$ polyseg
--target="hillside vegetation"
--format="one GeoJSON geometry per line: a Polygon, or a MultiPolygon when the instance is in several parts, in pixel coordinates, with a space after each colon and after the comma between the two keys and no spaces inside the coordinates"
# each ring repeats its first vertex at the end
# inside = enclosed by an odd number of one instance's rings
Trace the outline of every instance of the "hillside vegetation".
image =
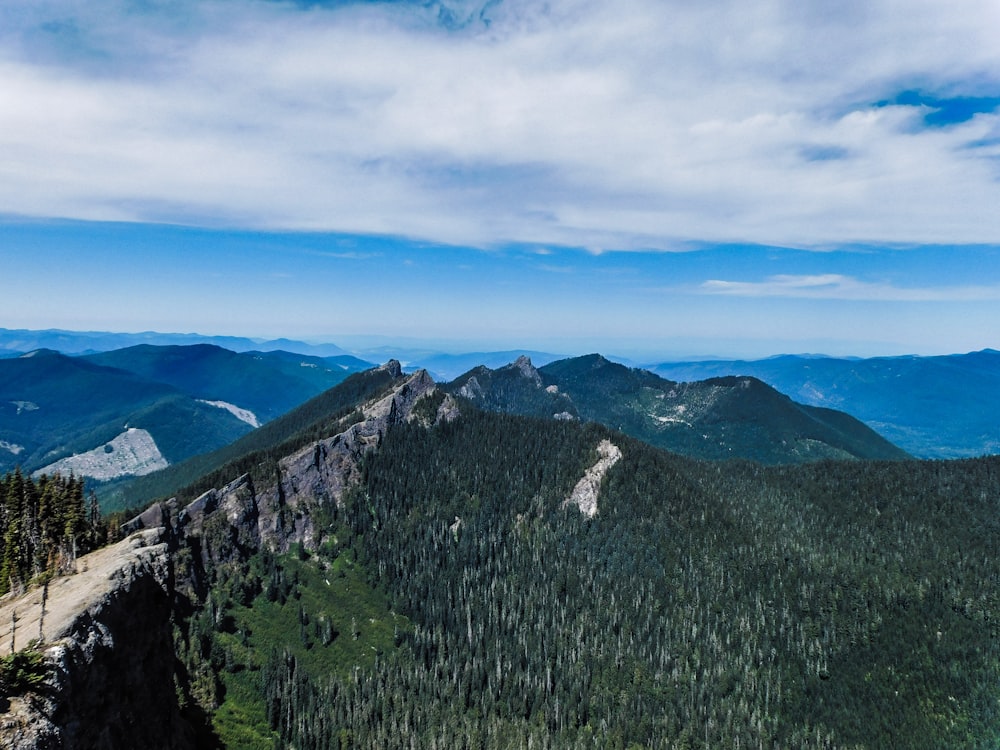
{"type": "Polygon", "coordinates": [[[43,476],[36,480],[23,476],[19,469],[0,477],[0,538],[3,546],[0,555],[0,594],[23,591],[30,584],[73,569],[77,556],[104,545],[108,540],[108,524],[101,516],[95,498],[85,499],[83,479],[58,475],[43,476]]]}
{"type": "Polygon", "coordinates": [[[1000,452],[1000,403],[986,395],[1000,390],[1000,351],[986,350],[960,355],[921,357],[914,356],[843,359],[826,357],[782,356],[756,361],[714,361],[659,364],[651,368],[660,376],[680,380],[692,380],[731,375],[748,375],[757,377],[798,401],[815,406],[844,410],[859,418],[879,433],[915,456],[927,458],[950,458],[971,457],[1000,452]]]}
{"type": "Polygon", "coordinates": [[[449,391],[470,400],[481,408],[517,414],[593,421],[621,431],[657,447],[700,458],[713,459],[746,458],[770,464],[798,463],[829,458],[906,459],[907,454],[849,415],[842,412],[799,404],[753,377],[729,377],[682,383],[666,380],[649,371],[625,367],[596,354],[557,361],[536,370],[525,357],[499,370],[478,367],[445,386],[449,391]]]}
{"type": "MultiPolygon", "coordinates": [[[[315,547],[286,557],[253,551],[247,564],[234,552],[213,567],[209,615],[197,615],[182,641],[192,674],[215,675],[205,701],[225,745],[301,747],[566,747],[993,748],[1000,739],[1000,562],[995,555],[1000,524],[1000,459],[955,462],[828,462],[769,468],[750,462],[706,463],[666,453],[597,425],[481,412],[466,406],[457,420],[428,427],[419,420],[393,426],[363,464],[363,479],[341,506],[326,510],[315,547]],[[604,481],[593,519],[564,503],[607,439],[623,451],[604,481]],[[329,598],[351,588],[338,619],[329,598]],[[333,644],[368,643],[367,655],[333,644]],[[376,633],[387,626],[395,632],[391,642],[376,633]]],[[[429,398],[428,414],[440,404],[441,394],[429,398]]]]}

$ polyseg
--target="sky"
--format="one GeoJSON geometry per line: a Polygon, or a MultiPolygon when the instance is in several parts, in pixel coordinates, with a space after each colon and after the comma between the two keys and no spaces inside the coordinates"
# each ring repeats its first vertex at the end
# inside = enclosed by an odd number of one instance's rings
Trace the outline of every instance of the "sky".
{"type": "Polygon", "coordinates": [[[186,332],[329,341],[424,342],[448,351],[517,348],[630,356],[763,356],[791,351],[861,356],[960,352],[1000,346],[1000,6],[995,0],[829,2],[761,0],[459,0],[298,2],[279,0],[5,0],[0,18],[0,328],[186,332]]]}

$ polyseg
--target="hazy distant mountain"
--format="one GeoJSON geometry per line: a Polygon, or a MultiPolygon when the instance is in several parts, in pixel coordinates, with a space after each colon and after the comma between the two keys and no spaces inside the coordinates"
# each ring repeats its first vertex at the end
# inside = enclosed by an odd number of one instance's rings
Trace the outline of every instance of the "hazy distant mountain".
{"type": "Polygon", "coordinates": [[[347,355],[324,359],[281,351],[263,352],[258,351],[237,353],[211,344],[198,344],[187,346],[162,346],[142,345],[86,356],[87,361],[128,371],[150,380],[169,384],[194,397],[205,400],[227,402],[254,413],[260,424],[274,418],[343,380],[351,373],[370,368],[372,364],[347,355]]]}
{"type": "Polygon", "coordinates": [[[151,332],[131,333],[69,331],[57,329],[42,330],[8,329],[0,328],[0,357],[3,351],[22,353],[44,348],[67,354],[83,354],[109,351],[144,344],[159,346],[205,344],[215,345],[236,352],[280,350],[319,357],[340,356],[348,353],[333,344],[312,344],[283,338],[271,340],[240,337],[151,332]]]}
{"type": "Polygon", "coordinates": [[[844,410],[859,418],[889,440],[916,456],[931,458],[969,457],[1000,452],[1000,401],[995,396],[1000,390],[1000,351],[985,350],[962,355],[923,357],[914,356],[862,359],[846,359],[791,355],[753,361],[717,361],[662,363],[651,368],[658,374],[671,379],[686,380],[729,375],[752,375],[803,403],[844,410]]]}
{"type": "Polygon", "coordinates": [[[666,380],[646,370],[629,368],[595,355],[556,361],[537,370],[525,357],[501,369],[475,368],[446,386],[451,393],[468,398],[483,408],[517,414],[599,422],[658,447],[693,456],[714,459],[741,457],[768,463],[794,463],[825,458],[906,458],[907,454],[852,417],[842,412],[799,404],[754,377],[731,377],[681,383],[666,380]]]}
{"type": "Polygon", "coordinates": [[[171,385],[48,350],[39,350],[17,358],[0,360],[0,472],[21,465],[27,472],[42,468],[73,455],[99,451],[75,463],[54,467],[64,471],[90,475],[81,462],[87,462],[102,476],[116,465],[120,474],[157,466],[162,460],[170,463],[230,442],[253,428],[229,411],[201,402],[171,385]],[[155,453],[150,454],[149,435],[155,444],[155,453]]]}

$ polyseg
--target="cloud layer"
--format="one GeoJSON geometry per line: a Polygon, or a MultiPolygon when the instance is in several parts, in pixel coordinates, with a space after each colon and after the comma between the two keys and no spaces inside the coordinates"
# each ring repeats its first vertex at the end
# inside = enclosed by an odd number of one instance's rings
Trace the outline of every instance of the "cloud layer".
{"type": "Polygon", "coordinates": [[[714,0],[698,3],[656,0],[452,3],[305,3],[222,0],[163,3],[134,0],[10,0],[0,12],[0,212],[37,217],[176,222],[196,225],[392,234],[460,244],[549,243],[588,247],[672,249],[687,241],[738,241],[807,247],[855,243],[1000,243],[1000,44],[1000,6],[992,0],[876,0],[844,3],[714,0]]]}
{"type": "Polygon", "coordinates": [[[699,286],[703,293],[749,297],[767,297],[888,302],[968,302],[1000,300],[1000,286],[966,286],[904,287],[886,283],[875,283],[840,274],[788,275],[774,275],[761,282],[710,280],[699,286]]]}

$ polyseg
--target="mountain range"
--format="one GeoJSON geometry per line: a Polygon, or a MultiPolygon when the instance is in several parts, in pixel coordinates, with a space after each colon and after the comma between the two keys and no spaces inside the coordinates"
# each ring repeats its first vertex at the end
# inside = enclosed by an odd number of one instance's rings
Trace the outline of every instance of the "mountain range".
{"type": "MultiPolygon", "coordinates": [[[[692,383],[669,382],[650,372],[624,366],[595,355],[556,361],[538,369],[523,355],[514,362],[494,370],[481,365],[441,388],[443,392],[472,402],[477,408],[539,418],[599,423],[675,453],[706,459],[747,459],[769,464],[787,464],[826,459],[906,459],[908,455],[844,412],[800,405],[753,377],[724,378],[692,383]]],[[[105,508],[138,507],[155,498],[174,494],[203,474],[218,482],[224,467],[247,464],[242,457],[286,441],[324,413],[343,415],[343,393],[355,393],[359,383],[371,382],[371,373],[403,373],[399,362],[392,360],[378,369],[354,375],[339,388],[322,394],[230,444],[167,468],[100,488],[102,502],[105,508]]]]}
{"type": "Polygon", "coordinates": [[[272,339],[262,339],[231,336],[210,336],[188,333],[163,333],[151,331],[135,333],[99,332],[86,332],[57,329],[37,330],[0,328],[0,358],[19,355],[40,349],[51,349],[70,355],[103,352],[145,344],[156,346],[184,346],[198,344],[208,344],[237,352],[262,351],[285,351],[319,357],[336,356],[347,354],[343,349],[332,344],[311,344],[286,338],[272,339]]]}
{"type": "Polygon", "coordinates": [[[799,404],[752,376],[734,376],[680,383],[666,380],[646,370],[626,367],[596,354],[553,362],[536,369],[526,356],[498,370],[479,366],[448,384],[445,389],[486,409],[523,415],[598,422],[661,448],[704,459],[745,458],[767,463],[792,463],[829,458],[903,459],[908,455],[845,412],[799,404]]]}
{"type": "MultiPolygon", "coordinates": [[[[19,465],[27,471],[73,473],[104,482],[153,473],[191,458],[222,450],[236,439],[296,407],[371,364],[347,354],[320,358],[280,351],[234,352],[211,344],[163,345],[140,344],[115,350],[72,357],[46,349],[0,360],[0,471],[19,465]]],[[[492,370],[480,364],[447,387],[455,393],[477,401],[481,406],[521,414],[597,421],[661,447],[694,456],[715,459],[740,457],[775,464],[827,458],[903,458],[907,455],[843,413],[797,404],[751,376],[680,384],[594,355],[550,362],[538,371],[523,354],[512,364],[492,370]]],[[[118,489],[102,487],[102,498],[118,497],[118,489]]],[[[126,491],[112,506],[136,495],[126,491]]],[[[200,470],[208,468],[207,458],[194,463],[200,470]]],[[[194,469],[185,466],[179,473],[188,477],[194,469]]]]}
{"type": "Polygon", "coordinates": [[[143,474],[228,444],[267,421],[344,379],[349,373],[370,367],[369,363],[341,354],[328,360],[280,352],[234,352],[206,344],[191,346],[137,346],[95,355],[72,357],[50,350],[38,350],[13,358],[0,359],[0,472],[20,466],[27,471],[61,471],[108,481],[124,475],[143,474]]]}
{"type": "MultiPolygon", "coordinates": [[[[437,372],[452,372],[460,366],[478,362],[446,387],[476,400],[483,407],[539,416],[561,415],[606,424],[658,446],[705,458],[741,457],[774,463],[852,456],[950,458],[980,455],[1000,450],[1000,406],[985,396],[1000,387],[1000,352],[986,350],[961,356],[854,359],[786,355],[763,360],[660,363],[645,370],[623,366],[599,356],[566,359],[535,352],[544,365],[525,378],[520,365],[502,365],[519,355],[517,351],[452,355],[416,353],[437,372]],[[855,416],[884,439],[880,440],[844,414],[855,416]]],[[[0,360],[0,471],[19,465],[29,471],[52,470],[71,471],[104,480],[150,472],[223,447],[255,427],[288,411],[370,363],[346,353],[322,358],[282,351],[234,351],[210,344],[164,345],[141,344],[72,358],[46,349],[0,360]]],[[[14,333],[42,337],[64,332],[2,332],[10,342],[14,333]]]]}
{"type": "MultiPolygon", "coordinates": [[[[804,405],[846,411],[913,456],[928,458],[957,458],[991,454],[1000,451],[1000,404],[986,396],[1000,387],[1000,351],[985,351],[943,356],[913,356],[861,358],[838,358],[819,355],[782,355],[760,360],[733,360],[719,359],[678,362],[637,363],[608,354],[608,359],[645,369],[678,383],[722,377],[748,375],[759,379],[804,405]]],[[[179,334],[9,330],[0,328],[0,359],[14,357],[44,347],[70,354],[92,354],[145,344],[160,346],[186,346],[205,342],[235,352],[280,350],[297,354],[322,357],[351,356],[366,363],[397,359],[409,370],[424,368],[438,381],[450,381],[480,365],[496,369],[524,354],[541,366],[567,357],[545,352],[516,350],[449,353],[425,347],[384,346],[353,350],[350,356],[337,344],[312,344],[286,339],[271,340],[179,334]]]]}
{"type": "Polygon", "coordinates": [[[1000,391],[1000,352],[990,349],[959,355],[918,357],[914,356],[855,359],[788,355],[753,361],[703,361],[657,364],[648,368],[664,377],[683,380],[738,375],[755,376],[804,404],[847,411],[911,454],[925,458],[955,458],[1000,453],[1000,401],[993,396],[1000,391]]]}
{"type": "MultiPolygon", "coordinates": [[[[672,416],[669,399],[691,398],[680,417],[706,430],[716,418],[738,431],[769,414],[816,416],[747,376],[683,387],[591,355],[534,368],[527,359],[493,370],[484,367],[441,387],[423,371],[407,374],[396,361],[357,374],[228,446],[231,452],[124,524],[112,518],[106,533],[128,537],[75,563],[79,574],[54,578],[44,589],[0,601],[0,620],[13,623],[1,650],[39,635],[45,645],[0,658],[8,708],[0,720],[0,743],[7,747],[230,748],[594,747],[967,748],[993,748],[1000,733],[1000,647],[998,458],[953,461],[839,460],[769,466],[747,461],[706,461],[659,449],[618,430],[645,415],[672,416]]],[[[5,479],[3,568],[31,570],[34,514],[24,478],[5,479]]],[[[80,523],[82,540],[101,536],[80,523]]]]}

